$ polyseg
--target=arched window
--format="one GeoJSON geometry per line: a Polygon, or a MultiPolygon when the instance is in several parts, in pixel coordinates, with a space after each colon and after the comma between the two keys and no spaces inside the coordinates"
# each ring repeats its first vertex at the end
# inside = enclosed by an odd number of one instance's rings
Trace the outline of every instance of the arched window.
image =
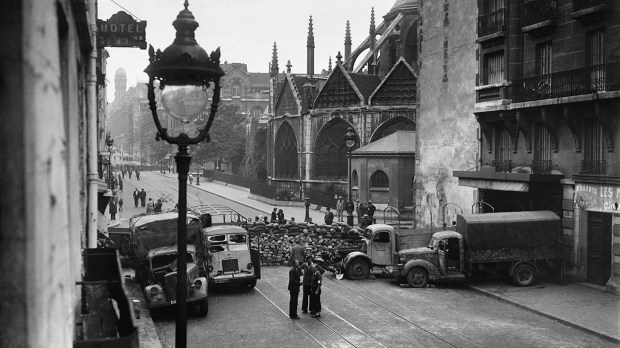
{"type": "Polygon", "coordinates": [[[389,188],[389,181],[388,177],[386,173],[380,170],[374,172],[371,177],[370,180],[370,187],[373,188],[389,188]]]}
{"type": "Polygon", "coordinates": [[[237,84],[236,84],[232,86],[232,96],[235,97],[240,97],[240,86],[237,84]]]}
{"type": "Polygon", "coordinates": [[[288,122],[284,122],[280,128],[276,136],[275,147],[275,176],[278,178],[298,178],[299,174],[297,142],[295,136],[292,126],[288,122]]]}
{"type": "Polygon", "coordinates": [[[356,170],[353,170],[351,177],[351,181],[352,181],[351,185],[354,186],[358,186],[358,175],[356,170]]]}
{"type": "Polygon", "coordinates": [[[335,119],[328,124],[324,126],[317,137],[315,152],[315,174],[316,178],[329,179],[347,179],[347,151],[344,140],[345,135],[349,124],[341,119],[335,119]]]}

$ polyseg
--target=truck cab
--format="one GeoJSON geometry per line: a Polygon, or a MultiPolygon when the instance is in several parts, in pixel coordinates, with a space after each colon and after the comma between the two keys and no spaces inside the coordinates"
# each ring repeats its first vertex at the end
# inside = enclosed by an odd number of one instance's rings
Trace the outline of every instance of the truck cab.
{"type": "Polygon", "coordinates": [[[387,269],[392,268],[398,264],[399,258],[398,254],[399,244],[399,232],[395,227],[385,224],[374,224],[366,227],[365,232],[364,245],[361,251],[354,251],[346,255],[342,261],[340,268],[349,279],[363,279],[369,277],[371,269],[387,269]]]}

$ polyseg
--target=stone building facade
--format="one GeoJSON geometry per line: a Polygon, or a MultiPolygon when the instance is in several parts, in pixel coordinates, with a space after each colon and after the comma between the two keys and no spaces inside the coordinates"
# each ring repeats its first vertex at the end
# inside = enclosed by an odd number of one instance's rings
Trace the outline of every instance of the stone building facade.
{"type": "Polygon", "coordinates": [[[478,188],[483,211],[552,210],[562,216],[563,226],[562,242],[567,274],[592,283],[607,286],[609,290],[619,294],[620,272],[620,169],[619,145],[620,125],[618,121],[620,107],[620,4],[615,1],[548,0],[502,1],[478,0],[478,85],[476,89],[475,113],[480,129],[481,162],[477,170],[454,172],[462,185],[478,188]]]}

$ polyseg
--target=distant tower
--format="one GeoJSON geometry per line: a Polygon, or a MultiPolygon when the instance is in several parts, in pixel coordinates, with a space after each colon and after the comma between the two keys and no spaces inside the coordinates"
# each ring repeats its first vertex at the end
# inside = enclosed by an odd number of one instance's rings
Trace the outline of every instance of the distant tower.
{"type": "Polygon", "coordinates": [[[287,63],[286,67],[287,67],[286,73],[287,72],[289,74],[291,73],[292,65],[290,60],[288,60],[287,63]]]}
{"type": "Polygon", "coordinates": [[[314,75],[314,49],[315,47],[313,31],[312,16],[310,16],[309,23],[309,29],[307,41],[307,74],[311,76],[314,75]]]}
{"type": "Polygon", "coordinates": [[[372,55],[368,62],[368,74],[375,74],[376,56],[376,34],[375,23],[374,6],[371,10],[371,20],[370,27],[369,31],[370,45],[369,49],[372,55]]]}
{"type": "Polygon", "coordinates": [[[270,64],[270,77],[278,79],[277,78],[279,70],[278,62],[277,45],[274,41],[272,55],[272,60],[270,64]]]}
{"type": "Polygon", "coordinates": [[[115,101],[120,100],[125,93],[126,91],[127,80],[126,71],[122,68],[116,69],[114,81],[115,83],[115,101]]]}
{"type": "MultiPolygon", "coordinates": [[[[345,55],[344,57],[346,62],[348,61],[351,55],[351,48],[352,44],[351,39],[350,24],[349,20],[347,20],[346,25],[345,36],[344,47],[345,51],[345,55]]],[[[349,66],[352,64],[348,63],[350,64],[346,64],[346,69],[347,71],[351,71],[353,66],[349,66]]]]}
{"type": "Polygon", "coordinates": [[[330,55],[329,57],[328,70],[328,74],[331,74],[332,70],[332,59],[330,55]]]}

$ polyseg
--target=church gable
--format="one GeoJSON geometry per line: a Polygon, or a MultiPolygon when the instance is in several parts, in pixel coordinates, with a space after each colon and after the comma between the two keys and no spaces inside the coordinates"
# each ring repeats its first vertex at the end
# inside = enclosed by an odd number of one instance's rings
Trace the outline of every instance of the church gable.
{"type": "Polygon", "coordinates": [[[297,99],[291,87],[290,79],[287,79],[284,85],[281,90],[280,94],[277,100],[277,103],[275,113],[276,116],[280,116],[286,114],[295,115],[299,115],[299,109],[297,99]]]}
{"type": "Polygon", "coordinates": [[[351,80],[346,75],[341,65],[337,65],[320,92],[314,104],[314,108],[325,108],[348,107],[360,106],[362,104],[360,94],[351,83],[351,80]]]}
{"type": "Polygon", "coordinates": [[[415,106],[417,103],[417,78],[412,68],[401,58],[384,79],[374,92],[370,98],[370,104],[373,106],[415,106]]]}

